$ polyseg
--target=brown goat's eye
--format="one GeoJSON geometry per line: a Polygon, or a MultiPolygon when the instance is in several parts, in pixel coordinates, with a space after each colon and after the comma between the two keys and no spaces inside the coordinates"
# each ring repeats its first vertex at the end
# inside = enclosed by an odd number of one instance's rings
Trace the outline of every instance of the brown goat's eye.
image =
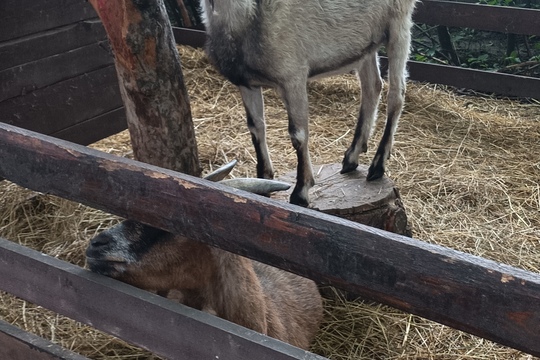
{"type": "Polygon", "coordinates": [[[130,234],[126,236],[130,241],[129,246],[133,255],[139,257],[148,252],[155,244],[168,239],[168,235],[169,233],[163,230],[140,223],[128,220],[124,222],[125,226],[130,229],[125,233],[130,234]]]}

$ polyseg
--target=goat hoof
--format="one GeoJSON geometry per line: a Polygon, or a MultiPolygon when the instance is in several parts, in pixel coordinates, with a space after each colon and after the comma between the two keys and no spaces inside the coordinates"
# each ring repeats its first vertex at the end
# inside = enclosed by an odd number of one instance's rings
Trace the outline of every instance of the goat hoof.
{"type": "Polygon", "coordinates": [[[342,168],[340,172],[342,174],[343,174],[354,171],[358,167],[358,163],[353,163],[347,162],[344,160],[342,164],[342,168]]]}
{"type": "Polygon", "coordinates": [[[379,165],[375,165],[373,164],[369,167],[368,172],[368,174],[366,178],[367,181],[373,181],[379,179],[383,177],[385,171],[383,166],[379,165]]]}
{"type": "Polygon", "coordinates": [[[296,205],[303,207],[308,207],[310,201],[297,193],[293,192],[290,197],[290,203],[296,205]]]}

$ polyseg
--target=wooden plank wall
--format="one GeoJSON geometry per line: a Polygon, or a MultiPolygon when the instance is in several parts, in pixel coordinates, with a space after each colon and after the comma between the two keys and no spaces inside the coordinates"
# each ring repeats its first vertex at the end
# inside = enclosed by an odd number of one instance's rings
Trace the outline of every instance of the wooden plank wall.
{"type": "Polygon", "coordinates": [[[45,1],[23,0],[5,0],[0,3],[0,121],[83,144],[88,144],[126,128],[123,106],[119,92],[113,58],[108,48],[106,34],[91,5],[84,0],[49,0],[45,1]]]}

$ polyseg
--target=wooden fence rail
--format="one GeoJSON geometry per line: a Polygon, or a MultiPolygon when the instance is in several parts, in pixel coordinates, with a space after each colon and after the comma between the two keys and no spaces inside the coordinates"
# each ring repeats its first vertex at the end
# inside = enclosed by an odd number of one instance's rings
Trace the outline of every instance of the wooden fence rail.
{"type": "MultiPolygon", "coordinates": [[[[302,350],[203,312],[195,310],[109,278],[92,273],[79,267],[48,256],[0,238],[0,290],[9,292],[21,298],[91,326],[170,359],[201,359],[244,360],[262,359],[267,360],[292,360],[296,359],[315,360],[323,360],[324,358],[302,350]]],[[[20,341],[14,342],[6,342],[6,348],[0,349],[0,353],[19,345],[20,341]]],[[[36,359],[30,353],[19,359],[36,359]]],[[[72,359],[65,354],[57,358],[72,359]]],[[[11,357],[2,357],[2,359],[14,359],[11,357]]],[[[2,337],[0,328],[0,345],[2,337]]],[[[72,360],[80,360],[78,356],[72,360]]]]}
{"type": "MultiPolygon", "coordinates": [[[[0,123],[0,176],[32,189],[68,198],[115,214],[144,222],[309,277],[322,284],[328,284],[535,355],[540,357],[540,275],[441,247],[406,238],[162,169],[105,154],[0,123]]],[[[105,34],[90,5],[80,0],[52,0],[45,2],[6,0],[0,4],[0,45],[0,122],[8,122],[80,143],[87,144],[124,129],[126,125],[112,60],[104,46],[105,34]]],[[[0,238],[0,289],[95,327],[168,358],[273,359],[323,359],[317,356],[208,315],[38,253],[0,238]]],[[[540,11],[435,0],[424,0],[418,4],[413,20],[419,23],[540,36],[540,11]]],[[[455,67],[409,61],[410,79],[506,95],[540,99],[540,79],[455,67]]],[[[41,339],[0,321],[0,359],[84,359],[41,339]]],[[[177,43],[200,47],[205,43],[205,31],[175,28],[177,43]]]]}
{"type": "Polygon", "coordinates": [[[440,25],[452,27],[460,27],[471,28],[479,30],[526,35],[535,35],[540,36],[540,10],[501,6],[464,3],[452,1],[430,0],[422,0],[417,6],[413,20],[418,23],[422,23],[430,25],[440,25]]]}
{"type": "MultiPolygon", "coordinates": [[[[67,350],[53,343],[35,335],[22,330],[4,321],[0,320],[0,359],[15,360],[23,360],[27,359],[38,360],[88,360],[87,358],[67,350]]],[[[0,269],[2,266],[3,248],[3,243],[8,241],[0,238],[0,269]]],[[[7,242],[9,246],[15,244],[7,242]]]]}
{"type": "MultiPolygon", "coordinates": [[[[306,276],[322,284],[328,284],[535,355],[540,357],[540,275],[439,246],[404,237],[310,210],[247,193],[218,184],[108,154],[0,123],[0,176],[26,187],[66,198],[175,233],[306,276]]],[[[3,278],[19,275],[8,267],[3,278]]]]}

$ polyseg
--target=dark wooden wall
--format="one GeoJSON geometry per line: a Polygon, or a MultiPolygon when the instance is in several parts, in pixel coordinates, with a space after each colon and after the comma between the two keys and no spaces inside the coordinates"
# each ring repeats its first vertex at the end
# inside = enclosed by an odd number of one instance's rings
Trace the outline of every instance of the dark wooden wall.
{"type": "Polygon", "coordinates": [[[125,117],[119,92],[113,58],[108,48],[106,34],[92,6],[84,0],[1,0],[0,5],[0,121],[85,145],[115,133],[125,128],[125,117]]]}

